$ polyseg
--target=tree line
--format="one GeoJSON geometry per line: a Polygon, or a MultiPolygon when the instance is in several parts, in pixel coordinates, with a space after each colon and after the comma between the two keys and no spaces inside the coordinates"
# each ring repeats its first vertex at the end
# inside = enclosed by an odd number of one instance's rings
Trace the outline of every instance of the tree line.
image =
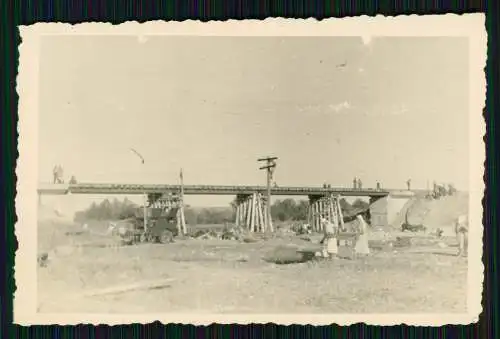
{"type": "MultiPolygon", "coordinates": [[[[115,198],[111,201],[106,199],[99,203],[94,202],[86,209],[82,211],[76,212],[74,218],[75,222],[82,222],[92,220],[121,220],[135,217],[135,212],[140,206],[131,201],[126,198],[121,201],[115,198]]],[[[230,223],[234,222],[236,211],[234,201],[227,207],[218,207],[194,208],[190,206],[185,206],[185,214],[186,222],[191,225],[215,224],[230,223]]],[[[273,220],[282,222],[289,221],[306,221],[308,216],[308,200],[297,200],[288,198],[281,200],[275,200],[271,207],[271,215],[273,220]]],[[[356,200],[351,204],[344,199],[340,199],[340,205],[344,215],[348,217],[368,208],[370,204],[360,199],[356,200]]]]}

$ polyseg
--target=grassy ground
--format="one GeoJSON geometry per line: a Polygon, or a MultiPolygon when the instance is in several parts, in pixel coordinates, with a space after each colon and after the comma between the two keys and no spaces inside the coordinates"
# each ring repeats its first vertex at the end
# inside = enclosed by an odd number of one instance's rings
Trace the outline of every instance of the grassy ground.
{"type": "MultiPolygon", "coordinates": [[[[302,240],[295,236],[284,236],[252,243],[242,243],[235,241],[185,239],[168,245],[146,244],[124,247],[119,246],[116,238],[101,235],[105,225],[90,224],[91,233],[80,233],[78,228],[53,222],[45,222],[39,225],[39,250],[49,250],[49,261],[47,267],[40,267],[38,273],[38,307],[40,312],[102,312],[107,313],[169,312],[264,313],[326,313],[367,312],[371,313],[418,312],[445,313],[466,311],[467,260],[450,255],[456,249],[452,247],[442,248],[422,238],[419,244],[401,248],[375,246],[370,256],[356,260],[312,261],[300,264],[278,265],[264,261],[277,247],[294,245],[300,248],[318,248],[317,241],[319,237],[312,237],[312,242],[302,240]],[[162,289],[129,292],[121,294],[95,297],[82,297],[86,291],[140,281],[170,277],[169,285],[162,289]]],[[[455,239],[444,239],[453,247],[455,239]]]]}

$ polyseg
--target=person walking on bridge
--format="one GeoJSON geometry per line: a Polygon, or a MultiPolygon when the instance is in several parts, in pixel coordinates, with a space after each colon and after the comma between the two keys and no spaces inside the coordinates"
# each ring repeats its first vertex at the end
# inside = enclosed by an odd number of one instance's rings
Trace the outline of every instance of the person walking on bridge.
{"type": "Polygon", "coordinates": [[[58,182],[58,167],[56,164],[53,168],[53,184],[57,184],[58,182]]]}
{"type": "Polygon", "coordinates": [[[64,183],[63,178],[63,170],[61,165],[56,165],[53,170],[54,182],[54,184],[60,184],[64,183]]]}
{"type": "Polygon", "coordinates": [[[63,184],[64,182],[64,174],[63,169],[61,165],[58,165],[58,179],[59,183],[63,184]]]}

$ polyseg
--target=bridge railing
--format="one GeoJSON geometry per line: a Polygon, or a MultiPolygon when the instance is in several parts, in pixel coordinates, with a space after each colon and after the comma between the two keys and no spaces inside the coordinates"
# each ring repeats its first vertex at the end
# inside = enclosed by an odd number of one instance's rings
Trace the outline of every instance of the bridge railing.
{"type": "MultiPolygon", "coordinates": [[[[180,190],[181,186],[164,184],[157,185],[151,184],[130,184],[108,183],[79,183],[77,184],[47,184],[39,186],[39,192],[43,193],[58,192],[65,189],[73,193],[121,193],[157,193],[180,190]]],[[[287,187],[271,187],[271,193],[277,195],[305,195],[309,194],[313,195],[324,194],[348,194],[352,195],[356,194],[363,195],[386,195],[391,192],[388,190],[379,190],[371,188],[360,189],[356,189],[340,187],[299,187],[289,186],[287,187]]],[[[254,192],[265,192],[267,188],[264,186],[246,185],[242,186],[228,185],[184,185],[184,192],[187,194],[194,194],[198,193],[205,194],[250,194],[254,192]]]]}

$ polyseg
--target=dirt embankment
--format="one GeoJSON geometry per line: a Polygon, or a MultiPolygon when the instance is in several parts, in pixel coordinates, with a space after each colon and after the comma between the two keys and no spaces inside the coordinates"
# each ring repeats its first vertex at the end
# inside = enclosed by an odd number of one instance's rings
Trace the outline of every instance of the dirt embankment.
{"type": "Polygon", "coordinates": [[[468,193],[459,192],[452,196],[447,196],[437,200],[430,200],[423,198],[416,198],[408,209],[407,212],[407,221],[411,224],[422,224],[429,229],[433,229],[440,228],[446,230],[452,228],[453,222],[457,217],[463,214],[468,214],[468,209],[469,197],[468,193]]]}

